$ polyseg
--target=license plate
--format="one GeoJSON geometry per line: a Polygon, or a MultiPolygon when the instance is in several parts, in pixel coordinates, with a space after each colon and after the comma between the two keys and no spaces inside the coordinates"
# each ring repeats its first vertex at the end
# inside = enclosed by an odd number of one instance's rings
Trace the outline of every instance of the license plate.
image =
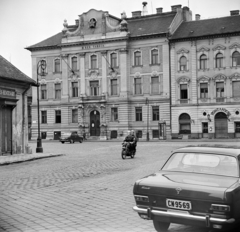
{"type": "Polygon", "coordinates": [[[172,199],[167,199],[166,202],[167,207],[170,208],[185,210],[190,210],[192,209],[191,204],[191,202],[189,201],[176,200],[172,199]]]}

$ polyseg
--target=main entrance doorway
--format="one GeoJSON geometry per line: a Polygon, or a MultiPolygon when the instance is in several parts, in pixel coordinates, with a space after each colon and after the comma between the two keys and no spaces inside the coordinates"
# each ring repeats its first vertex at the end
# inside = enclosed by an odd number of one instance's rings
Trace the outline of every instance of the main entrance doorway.
{"type": "Polygon", "coordinates": [[[100,115],[99,111],[95,110],[91,112],[90,115],[90,136],[100,136],[100,115]]]}
{"type": "Polygon", "coordinates": [[[227,138],[228,136],[228,120],[226,114],[222,112],[220,112],[215,115],[215,134],[216,138],[227,138]]]}

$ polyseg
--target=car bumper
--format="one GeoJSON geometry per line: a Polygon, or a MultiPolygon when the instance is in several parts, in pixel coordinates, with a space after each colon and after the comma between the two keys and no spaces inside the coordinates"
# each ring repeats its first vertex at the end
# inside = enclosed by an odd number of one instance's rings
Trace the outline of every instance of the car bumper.
{"type": "Polygon", "coordinates": [[[149,219],[151,219],[152,215],[157,216],[162,216],[170,218],[170,219],[173,218],[183,219],[201,222],[205,222],[208,227],[211,224],[209,223],[224,224],[231,224],[235,223],[235,219],[231,218],[232,219],[226,219],[220,218],[210,217],[210,215],[202,216],[187,214],[179,213],[177,212],[163,211],[147,208],[141,208],[137,206],[134,206],[133,209],[136,212],[140,214],[144,214],[148,215],[149,219]]]}

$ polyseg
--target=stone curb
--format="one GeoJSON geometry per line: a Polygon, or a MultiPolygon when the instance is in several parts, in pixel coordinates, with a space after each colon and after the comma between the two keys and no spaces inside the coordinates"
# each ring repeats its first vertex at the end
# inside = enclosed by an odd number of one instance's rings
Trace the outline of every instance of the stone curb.
{"type": "Polygon", "coordinates": [[[35,154],[20,154],[4,156],[0,156],[0,165],[9,165],[9,164],[22,162],[36,160],[36,159],[47,158],[61,156],[65,154],[50,154],[44,153],[46,154],[37,153],[35,154]]]}

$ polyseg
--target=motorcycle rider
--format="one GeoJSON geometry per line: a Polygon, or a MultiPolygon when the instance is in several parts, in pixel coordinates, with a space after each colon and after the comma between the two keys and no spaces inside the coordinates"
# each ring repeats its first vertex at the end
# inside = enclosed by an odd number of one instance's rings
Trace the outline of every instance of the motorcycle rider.
{"type": "Polygon", "coordinates": [[[124,142],[126,142],[130,145],[128,145],[130,149],[135,149],[135,138],[132,134],[131,131],[128,131],[128,133],[124,140],[122,141],[124,142]]]}
{"type": "Polygon", "coordinates": [[[135,131],[133,130],[131,130],[131,134],[133,138],[133,140],[132,147],[135,152],[136,152],[137,140],[137,136],[136,138],[135,131]]]}

